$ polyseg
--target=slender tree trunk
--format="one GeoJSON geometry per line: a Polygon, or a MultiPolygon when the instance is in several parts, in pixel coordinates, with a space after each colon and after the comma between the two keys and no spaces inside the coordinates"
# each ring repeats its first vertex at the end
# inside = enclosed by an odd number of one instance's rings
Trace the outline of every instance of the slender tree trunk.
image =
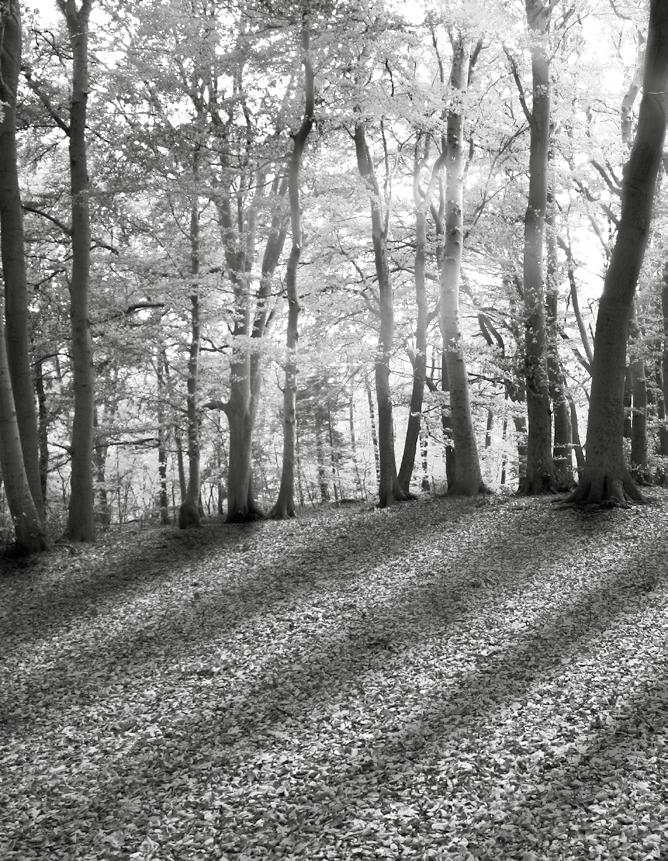
{"type": "Polygon", "coordinates": [[[49,454],[48,439],[49,417],[44,379],[44,361],[40,357],[35,364],[35,386],[38,403],[38,429],[39,451],[39,467],[42,496],[46,505],[49,465],[49,454]]]}
{"type": "Polygon", "coordinates": [[[546,44],[551,8],[539,0],[526,0],[526,12],[531,41],[532,89],[532,110],[527,112],[530,128],[529,195],[525,217],[524,246],[523,291],[526,310],[525,321],[525,372],[528,425],[527,448],[527,471],[520,490],[528,495],[554,491],[556,485],[551,446],[551,411],[547,365],[547,342],[544,300],[544,232],[547,197],[548,157],[550,134],[550,100],[551,84],[548,48],[546,44]]]}
{"type": "Polygon", "coordinates": [[[354,136],[358,169],[367,189],[371,211],[372,235],[376,273],[378,282],[380,315],[379,340],[375,360],[375,379],[378,413],[379,472],[379,507],[384,508],[395,502],[411,498],[402,489],[399,483],[395,461],[392,395],[390,383],[390,361],[392,352],[394,325],[393,298],[387,252],[387,228],[381,208],[380,191],[367,143],[365,123],[357,121],[354,136]]]}
{"type": "Polygon", "coordinates": [[[630,371],[632,382],[632,420],[631,443],[631,473],[636,482],[640,484],[651,484],[651,479],[648,461],[647,415],[648,401],[648,396],[645,364],[643,359],[639,357],[630,364],[630,371]]]}
{"type": "Polygon", "coordinates": [[[167,449],[168,431],[165,412],[165,398],[166,392],[165,379],[163,370],[164,366],[164,348],[161,349],[156,361],[157,401],[157,426],[158,448],[158,503],[160,511],[160,521],[162,525],[170,524],[167,480],[167,449]]]}
{"type": "Polygon", "coordinates": [[[623,451],[624,398],[624,381],[628,332],[636,286],[649,234],[653,201],[666,130],[668,71],[668,5],[662,0],[650,0],[650,9],[643,93],[639,111],[637,132],[622,183],[622,208],[617,237],[606,276],[598,313],[594,344],[594,356],[584,475],[570,499],[579,504],[625,504],[630,500],[641,500],[642,496],[626,468],[623,451]]]}
{"type": "MultiPolygon", "coordinates": [[[[187,392],[186,404],[188,449],[188,480],[185,498],[180,506],[178,518],[179,527],[183,529],[200,526],[200,499],[201,481],[199,437],[200,433],[200,419],[198,405],[199,384],[199,359],[201,336],[201,327],[199,297],[200,237],[198,200],[196,192],[191,208],[190,229],[190,267],[192,291],[190,297],[191,334],[188,359],[187,392]]],[[[196,150],[194,157],[194,181],[197,186],[199,154],[196,150]]]]}
{"type": "Polygon", "coordinates": [[[70,540],[85,542],[95,540],[93,484],[93,466],[95,382],[93,369],[89,306],[90,283],[90,243],[89,180],[87,166],[86,124],[88,85],[88,23],[92,0],[83,0],[77,12],[74,0],[58,0],[58,4],[66,19],[73,58],[72,87],[70,106],[69,140],[71,196],[72,269],[70,279],[70,310],[72,333],[71,351],[74,397],[74,412],[71,441],[72,456],[71,487],[67,532],[70,540]]]}
{"type": "Polygon", "coordinates": [[[546,332],[547,336],[547,363],[549,392],[553,407],[554,426],[553,445],[553,460],[556,489],[565,491],[572,489],[574,483],[572,460],[572,431],[565,376],[558,350],[558,305],[559,299],[557,277],[557,249],[555,215],[555,207],[552,187],[548,194],[547,227],[546,245],[547,249],[546,332]]]}
{"type": "Polygon", "coordinates": [[[325,460],[325,444],[324,440],[325,430],[325,415],[324,408],[320,405],[316,405],[315,414],[315,433],[316,455],[319,491],[322,503],[330,501],[330,497],[328,473],[325,460]]]}
{"type": "MultiPolygon", "coordinates": [[[[446,159],[444,252],[441,256],[440,279],[440,326],[450,394],[450,414],[455,453],[454,480],[448,488],[449,493],[471,496],[478,494],[483,487],[477,447],[471,412],[468,377],[465,359],[459,309],[459,294],[463,248],[463,203],[465,164],[466,160],[463,137],[463,108],[459,106],[449,108],[447,118],[447,154],[446,159]]],[[[450,80],[451,89],[457,102],[465,96],[467,89],[470,47],[465,37],[460,33],[453,41],[453,56],[450,80]]]]}
{"type": "Polygon", "coordinates": [[[365,387],[369,411],[371,436],[375,467],[376,477],[376,482],[380,483],[380,462],[378,438],[373,398],[371,388],[368,380],[365,376],[365,387]]]}
{"type": "Polygon", "coordinates": [[[349,427],[351,446],[351,454],[355,476],[355,482],[358,498],[365,499],[366,495],[364,484],[360,473],[357,449],[357,442],[355,428],[354,398],[351,392],[349,403],[349,427]]]}
{"type": "Polygon", "coordinates": [[[295,517],[294,491],[295,477],[295,457],[298,323],[299,307],[297,284],[297,273],[302,247],[302,237],[300,203],[300,178],[304,149],[314,121],[314,74],[310,54],[310,24],[308,11],[304,10],[302,14],[301,35],[302,60],[304,67],[305,104],[302,122],[298,131],[293,137],[293,149],[290,160],[288,175],[292,245],[286,271],[286,290],[288,301],[288,310],[285,375],[283,395],[283,460],[278,498],[269,515],[276,519],[295,517]]]}
{"type": "Polygon", "coordinates": [[[25,471],[38,515],[44,519],[44,496],[40,475],[38,429],[30,361],[29,324],[29,305],[25,264],[23,219],[17,168],[16,133],[16,105],[18,80],[21,64],[22,38],[20,4],[15,0],[5,0],[0,7],[0,100],[2,104],[0,115],[0,211],[2,274],[4,283],[7,354],[25,471]]]}
{"type": "Polygon", "coordinates": [[[409,414],[402,458],[398,474],[398,481],[405,494],[410,493],[410,483],[414,468],[416,452],[422,420],[422,407],[426,377],[428,312],[427,308],[426,275],[427,217],[419,186],[419,175],[420,165],[417,159],[414,171],[414,197],[416,205],[416,241],[414,282],[417,314],[415,338],[415,351],[411,356],[413,375],[409,414]]]}
{"type": "Polygon", "coordinates": [[[576,459],[578,477],[578,481],[584,472],[585,462],[584,454],[580,438],[577,411],[573,398],[569,394],[568,398],[572,431],[573,447],[576,459]]]}

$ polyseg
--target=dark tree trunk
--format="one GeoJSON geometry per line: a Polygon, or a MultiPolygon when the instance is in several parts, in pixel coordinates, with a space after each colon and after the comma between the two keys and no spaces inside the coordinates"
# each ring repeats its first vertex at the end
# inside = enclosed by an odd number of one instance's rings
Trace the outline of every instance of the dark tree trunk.
{"type": "Polygon", "coordinates": [[[93,366],[89,308],[90,244],[89,180],[87,166],[86,122],[88,87],[88,21],[93,0],[83,0],[77,12],[75,3],[70,0],[58,0],[58,4],[66,19],[73,59],[72,88],[70,107],[69,142],[71,193],[72,266],[70,280],[70,310],[72,333],[71,351],[74,397],[74,412],[71,441],[72,458],[71,473],[71,490],[67,530],[67,536],[74,541],[88,542],[95,539],[93,468],[95,383],[93,366]]]}
{"type": "Polygon", "coordinates": [[[4,284],[5,304],[6,348],[25,471],[38,515],[44,518],[44,491],[40,475],[38,429],[31,369],[29,333],[29,305],[25,264],[23,218],[18,178],[16,140],[16,109],[18,78],[21,66],[22,38],[20,4],[14,0],[6,0],[0,9],[0,99],[2,103],[0,114],[0,211],[2,274],[4,284]]]}
{"type": "Polygon", "coordinates": [[[329,480],[325,457],[325,434],[326,414],[323,405],[316,405],[315,414],[315,434],[316,456],[318,479],[321,501],[324,503],[330,500],[329,480]]]}
{"type": "Polygon", "coordinates": [[[643,93],[639,111],[637,132],[629,160],[624,171],[621,215],[617,237],[606,276],[598,313],[594,345],[594,358],[584,474],[571,499],[578,504],[625,504],[630,500],[642,500],[642,495],[627,470],[623,455],[624,385],[628,331],[636,286],[649,234],[653,200],[665,136],[668,76],[668,4],[663,0],[650,0],[650,9],[643,93]]]}

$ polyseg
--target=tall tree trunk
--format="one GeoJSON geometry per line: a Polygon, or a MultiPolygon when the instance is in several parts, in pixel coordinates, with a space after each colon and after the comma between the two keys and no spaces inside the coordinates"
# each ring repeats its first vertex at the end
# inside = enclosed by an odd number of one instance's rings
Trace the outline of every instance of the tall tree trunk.
{"type": "Polygon", "coordinates": [[[398,479],[395,456],[392,399],[390,380],[390,363],[392,351],[394,326],[393,297],[387,253],[387,215],[383,216],[380,192],[366,138],[366,128],[364,123],[358,120],[355,126],[354,138],[358,169],[367,189],[371,211],[373,250],[379,293],[380,322],[378,346],[375,359],[375,381],[378,411],[379,467],[380,472],[379,491],[379,507],[383,508],[411,497],[401,489],[398,479]]]}
{"type": "Polygon", "coordinates": [[[415,351],[410,355],[413,371],[413,377],[408,420],[402,458],[398,474],[398,481],[403,491],[408,494],[410,490],[410,483],[414,468],[416,451],[422,422],[422,408],[426,378],[428,313],[427,309],[426,276],[427,217],[423,197],[420,192],[419,182],[420,163],[417,158],[414,170],[414,198],[416,206],[416,228],[415,269],[414,281],[417,315],[415,337],[415,351]]]}
{"type": "Polygon", "coordinates": [[[349,425],[351,452],[355,476],[355,484],[358,498],[362,499],[366,499],[366,490],[360,472],[358,455],[357,450],[357,441],[355,429],[355,421],[354,398],[351,392],[349,403],[349,425]]]}
{"type": "Polygon", "coordinates": [[[470,50],[470,45],[461,33],[453,39],[453,55],[450,79],[450,86],[456,106],[452,106],[447,112],[444,251],[440,259],[440,326],[450,394],[450,414],[455,453],[454,480],[448,488],[449,493],[471,496],[478,494],[483,487],[477,447],[471,412],[468,377],[463,346],[459,307],[459,300],[463,246],[463,199],[466,156],[464,148],[463,131],[464,122],[462,100],[467,91],[470,50]]]}
{"type": "MultiPolygon", "coordinates": [[[[199,384],[199,359],[201,336],[201,327],[199,297],[200,239],[198,200],[195,187],[195,198],[192,202],[189,234],[190,244],[190,259],[191,289],[190,302],[191,332],[188,361],[186,412],[187,416],[188,460],[188,480],[185,498],[180,506],[178,520],[180,528],[198,527],[201,523],[199,506],[201,482],[199,437],[200,433],[200,420],[198,404],[199,384]]],[[[198,163],[199,155],[196,150],[194,158],[194,181],[196,187],[198,178],[198,163]]]]}
{"type": "Polygon", "coordinates": [[[70,109],[69,139],[71,198],[72,269],[70,279],[70,310],[72,333],[71,349],[74,396],[74,412],[71,441],[72,454],[70,503],[68,516],[67,535],[73,541],[87,542],[95,539],[93,484],[94,406],[95,388],[89,315],[90,273],[90,244],[89,180],[87,166],[86,124],[88,87],[88,24],[92,0],[83,0],[78,10],[74,0],[56,0],[66,20],[73,57],[72,86],[70,109]]]}
{"type": "Polygon", "coordinates": [[[528,425],[527,448],[527,471],[520,490],[528,495],[550,492],[556,488],[551,446],[551,412],[547,364],[547,341],[544,302],[544,231],[547,199],[548,157],[550,134],[550,102],[551,85],[548,47],[546,43],[552,7],[541,0],[526,0],[526,13],[531,42],[532,88],[532,110],[523,102],[530,129],[529,191],[525,220],[524,238],[523,290],[525,305],[525,370],[528,425]]]}
{"type": "Polygon", "coordinates": [[[288,301],[285,377],[283,396],[283,458],[278,498],[269,515],[276,519],[295,517],[294,491],[295,477],[296,402],[297,380],[297,354],[299,305],[297,286],[297,273],[302,245],[302,237],[300,203],[300,178],[304,149],[314,121],[314,74],[310,54],[310,25],[308,9],[302,12],[301,33],[302,60],[304,67],[304,80],[305,100],[303,118],[299,130],[293,137],[293,145],[288,172],[288,186],[292,240],[292,246],[287,265],[286,280],[286,290],[288,301]]]}
{"type": "Polygon", "coordinates": [[[594,345],[594,358],[584,474],[571,499],[578,504],[625,504],[630,500],[641,500],[642,496],[626,468],[623,452],[623,405],[627,339],[636,285],[649,235],[653,201],[666,129],[668,70],[668,4],[663,0],[651,0],[642,99],[640,105],[636,137],[624,172],[621,215],[617,237],[606,276],[597,318],[594,345]]]}
{"type": "Polygon", "coordinates": [[[21,64],[22,42],[20,4],[15,0],[6,0],[0,7],[0,99],[2,106],[0,117],[0,212],[2,272],[4,284],[7,355],[25,470],[35,506],[40,518],[44,518],[44,499],[40,470],[37,420],[30,362],[29,323],[29,305],[25,264],[23,219],[17,168],[16,135],[16,105],[18,80],[21,64]]]}

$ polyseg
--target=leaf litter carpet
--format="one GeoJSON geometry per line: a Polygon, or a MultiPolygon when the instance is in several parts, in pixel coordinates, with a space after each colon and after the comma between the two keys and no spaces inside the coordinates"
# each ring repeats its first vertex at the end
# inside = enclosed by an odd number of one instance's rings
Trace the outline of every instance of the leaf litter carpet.
{"type": "Polygon", "coordinates": [[[623,510],[559,510],[546,499],[421,500],[384,511],[359,507],[316,513],[288,523],[263,522],[245,527],[212,524],[189,534],[166,528],[110,535],[94,547],[61,547],[22,566],[6,563],[0,578],[0,857],[6,861],[73,859],[204,859],[519,859],[618,859],[628,861],[668,858],[667,707],[667,492],[654,491],[652,505],[623,510]]]}

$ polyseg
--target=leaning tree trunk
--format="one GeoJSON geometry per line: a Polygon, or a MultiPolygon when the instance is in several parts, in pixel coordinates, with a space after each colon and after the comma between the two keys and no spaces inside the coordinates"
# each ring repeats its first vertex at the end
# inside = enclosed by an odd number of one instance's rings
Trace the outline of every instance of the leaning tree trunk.
{"type": "Polygon", "coordinates": [[[387,252],[387,226],[384,222],[379,188],[367,143],[365,123],[358,121],[355,127],[354,139],[359,173],[365,183],[368,192],[371,211],[372,235],[376,273],[378,281],[380,317],[379,340],[375,358],[375,379],[378,413],[379,471],[379,507],[384,508],[395,502],[409,499],[410,495],[404,492],[398,481],[394,448],[394,437],[390,365],[394,327],[393,298],[387,252]]]}
{"type": "Polygon", "coordinates": [[[38,430],[30,362],[29,327],[29,305],[25,264],[23,220],[17,168],[16,135],[16,105],[18,80],[21,64],[22,35],[21,30],[20,4],[15,0],[8,0],[0,5],[0,99],[3,103],[0,118],[0,210],[2,275],[4,283],[7,354],[20,437],[23,463],[35,505],[40,517],[44,517],[44,499],[40,473],[38,430]]]}
{"type": "Polygon", "coordinates": [[[465,166],[463,131],[464,122],[461,101],[467,90],[470,48],[464,36],[460,34],[453,42],[453,56],[450,80],[451,89],[455,96],[457,106],[448,109],[446,141],[446,158],[444,251],[440,259],[440,326],[443,344],[443,356],[446,367],[450,396],[450,415],[455,454],[453,482],[448,487],[448,493],[470,496],[476,495],[482,488],[482,479],[471,411],[468,376],[464,353],[460,318],[459,301],[463,247],[463,201],[465,166]]]}
{"type": "Polygon", "coordinates": [[[550,492],[556,488],[551,446],[551,411],[547,365],[547,342],[544,300],[544,234],[547,197],[548,155],[550,132],[550,69],[548,48],[545,44],[548,32],[551,7],[543,5],[543,0],[526,0],[526,15],[531,38],[532,92],[532,110],[523,103],[530,129],[529,190],[524,232],[523,288],[525,307],[525,373],[528,426],[527,449],[527,472],[520,490],[528,495],[550,492]]]}
{"type": "Polygon", "coordinates": [[[38,552],[46,548],[46,540],[41,520],[33,499],[24,465],[23,456],[7,358],[4,326],[0,320],[0,466],[6,496],[15,531],[15,546],[18,553],[23,554],[38,552]]]}
{"type": "Polygon", "coordinates": [[[283,396],[283,457],[279,495],[269,515],[276,519],[295,517],[294,489],[295,471],[297,363],[298,319],[300,309],[297,288],[297,272],[302,246],[302,237],[300,203],[300,177],[302,160],[306,142],[314,121],[314,72],[309,52],[310,46],[309,12],[304,11],[302,17],[301,45],[303,54],[305,99],[304,112],[301,126],[293,138],[293,149],[290,160],[288,180],[292,239],[292,245],[287,265],[286,284],[288,307],[285,377],[283,396]]]}
{"type": "Polygon", "coordinates": [[[623,442],[624,411],[623,406],[624,384],[628,330],[636,286],[648,239],[654,195],[666,129],[668,70],[668,4],[663,0],[651,0],[644,77],[644,91],[640,105],[636,137],[624,172],[621,213],[617,237],[606,276],[598,312],[594,344],[594,356],[584,475],[570,499],[579,504],[627,504],[629,500],[642,500],[642,495],[632,479],[624,461],[623,442]]]}
{"type": "Polygon", "coordinates": [[[94,541],[95,531],[93,482],[94,408],[95,388],[89,315],[90,273],[90,243],[89,181],[87,163],[86,126],[88,83],[88,23],[92,0],[83,0],[78,11],[73,0],[58,0],[58,4],[66,19],[73,58],[72,89],[70,107],[69,142],[71,194],[72,267],[70,281],[70,310],[72,333],[71,351],[74,398],[74,412],[71,441],[71,492],[68,517],[67,534],[72,541],[94,541]]]}

